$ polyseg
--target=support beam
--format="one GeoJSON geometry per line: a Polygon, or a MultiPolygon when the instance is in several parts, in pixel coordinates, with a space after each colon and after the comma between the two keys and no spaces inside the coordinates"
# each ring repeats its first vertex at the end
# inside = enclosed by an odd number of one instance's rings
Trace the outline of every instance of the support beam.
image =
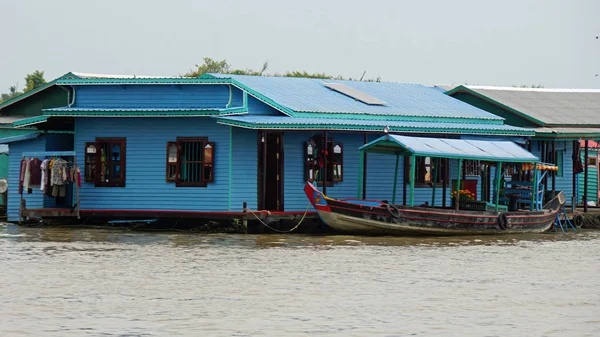
{"type": "Polygon", "coordinates": [[[417,156],[413,155],[410,158],[411,162],[410,179],[410,193],[409,206],[414,206],[414,193],[415,185],[416,165],[416,157],[417,156]]]}
{"type": "MultiPolygon", "coordinates": [[[[363,152],[363,156],[361,159],[363,167],[363,174],[365,178],[363,179],[362,184],[362,199],[366,199],[366,185],[367,179],[366,181],[367,171],[367,154],[363,152]]],[[[368,134],[364,132],[364,144],[368,144],[368,134]]]]}
{"type": "Polygon", "coordinates": [[[396,158],[394,175],[393,192],[392,200],[392,204],[395,204],[396,202],[397,183],[398,177],[399,159],[400,158],[399,154],[396,154],[396,158]]]}
{"type": "Polygon", "coordinates": [[[495,203],[495,211],[498,212],[499,207],[499,196],[500,190],[501,176],[503,175],[502,168],[502,162],[498,162],[496,167],[495,174],[495,197],[494,195],[495,203]]]}
{"type": "Polygon", "coordinates": [[[359,151],[360,153],[359,168],[359,175],[358,179],[359,183],[358,184],[357,199],[360,199],[365,193],[364,188],[365,190],[365,180],[366,180],[364,175],[365,155],[364,151],[359,151]]]}
{"type": "MultiPolygon", "coordinates": [[[[578,196],[577,198],[578,193],[577,188],[577,174],[576,174],[573,169],[572,174],[572,199],[571,197],[572,202],[571,209],[572,207],[572,212],[574,212],[578,201],[578,196]]],[[[572,167],[575,167],[575,161],[576,163],[575,156],[577,151],[577,147],[578,141],[573,141],[572,146],[572,160],[573,164],[572,167]]]]}
{"type": "Polygon", "coordinates": [[[584,212],[588,212],[588,206],[587,202],[588,198],[588,164],[589,150],[588,146],[589,141],[585,140],[584,160],[583,164],[584,170],[584,189],[583,196],[584,208],[584,212]]]}
{"type": "Polygon", "coordinates": [[[456,185],[456,192],[455,205],[454,205],[456,210],[459,210],[459,205],[460,195],[459,190],[460,192],[460,185],[462,174],[463,158],[459,159],[458,168],[457,180],[456,185]]]}
{"type": "Polygon", "coordinates": [[[327,132],[323,132],[323,139],[324,144],[323,145],[322,150],[324,150],[324,158],[323,162],[324,162],[322,170],[323,170],[323,194],[327,196],[327,189],[328,175],[327,177],[328,169],[328,154],[327,156],[328,148],[328,143],[327,132]]]}
{"type": "Polygon", "coordinates": [[[409,162],[409,158],[405,156],[404,158],[403,177],[403,205],[407,206],[407,189],[409,178],[410,166],[409,162]]]}
{"type": "MultiPolygon", "coordinates": [[[[551,152],[552,150],[552,164],[557,165],[556,145],[556,141],[554,139],[552,142],[551,152]]],[[[556,190],[556,171],[552,171],[551,173],[552,177],[551,180],[552,192],[552,196],[554,197],[556,190]]]]}
{"type": "Polygon", "coordinates": [[[444,172],[442,176],[442,207],[446,208],[447,190],[447,178],[449,177],[448,168],[448,159],[441,159],[445,162],[444,168],[444,172]]]}
{"type": "Polygon", "coordinates": [[[433,180],[432,196],[431,207],[435,207],[436,191],[436,187],[438,179],[439,169],[440,158],[435,158],[435,160],[432,172],[432,182],[433,180]]]}
{"type": "Polygon", "coordinates": [[[538,193],[538,184],[537,163],[534,163],[533,176],[532,191],[530,205],[530,211],[533,211],[535,207],[537,201],[538,193]]]}

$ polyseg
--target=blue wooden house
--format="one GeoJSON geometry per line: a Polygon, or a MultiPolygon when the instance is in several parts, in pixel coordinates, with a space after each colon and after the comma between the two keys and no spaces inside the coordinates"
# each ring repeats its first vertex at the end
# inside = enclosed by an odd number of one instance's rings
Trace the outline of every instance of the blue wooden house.
{"type": "Polygon", "coordinates": [[[528,149],[546,162],[557,164],[559,171],[547,178],[544,185],[547,190],[563,190],[570,204],[581,205],[587,210],[587,204],[583,200],[598,202],[598,165],[597,142],[600,138],[600,90],[588,89],[560,89],[499,87],[487,86],[460,86],[453,88],[443,87],[448,95],[494,114],[505,119],[506,124],[527,128],[536,133],[527,144],[528,149]]]}
{"type": "MultiPolygon", "coordinates": [[[[345,81],[341,80],[208,74],[198,78],[115,76],[69,73],[54,82],[69,95],[64,106],[43,109],[27,126],[36,128],[35,132],[0,140],[10,146],[9,198],[8,219],[15,222],[21,216],[73,215],[75,207],[83,217],[125,218],[130,217],[198,218],[239,217],[244,215],[244,205],[251,210],[267,210],[274,215],[297,215],[306,212],[308,202],[303,192],[304,181],[313,181],[333,197],[356,196],[360,163],[358,147],[386,132],[437,137],[509,139],[522,143],[535,134],[532,130],[505,124],[504,118],[448,96],[434,88],[416,84],[345,81]],[[80,167],[83,185],[61,202],[36,192],[18,195],[19,167],[22,156],[50,156],[63,155],[80,167]]],[[[415,201],[422,204],[431,199],[432,185],[436,185],[437,200],[450,204],[450,193],[447,189],[457,168],[442,160],[438,178],[431,177],[432,161],[425,157],[416,164],[415,201]]],[[[364,163],[366,174],[363,197],[370,199],[391,199],[396,159],[381,155],[368,155],[364,163]]],[[[463,178],[489,197],[489,188],[480,177],[479,163],[468,163],[463,178]]],[[[400,172],[405,171],[405,180],[401,177],[396,199],[401,202],[406,200],[408,164],[401,162],[400,172]]],[[[42,91],[25,99],[34,100],[42,91]]]]}

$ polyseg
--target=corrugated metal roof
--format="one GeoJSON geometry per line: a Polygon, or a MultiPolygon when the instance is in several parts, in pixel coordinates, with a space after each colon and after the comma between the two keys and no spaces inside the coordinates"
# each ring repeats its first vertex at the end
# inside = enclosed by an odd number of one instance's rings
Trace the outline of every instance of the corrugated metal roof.
{"type": "Polygon", "coordinates": [[[121,117],[133,116],[216,116],[247,114],[247,108],[225,108],[221,109],[217,108],[204,109],[200,108],[72,108],[65,107],[61,108],[43,109],[44,116],[123,116],[121,117]]]}
{"type": "Polygon", "coordinates": [[[441,117],[498,120],[502,118],[460,101],[454,99],[445,95],[435,88],[417,84],[410,84],[383,82],[367,82],[325,79],[297,78],[287,77],[251,76],[220,74],[210,74],[218,78],[230,78],[244,86],[250,88],[273,101],[296,112],[344,113],[353,114],[365,114],[399,116],[441,117]],[[377,106],[363,103],[326,87],[324,83],[341,83],[349,87],[386,102],[385,105],[377,106]]]}
{"type": "Polygon", "coordinates": [[[359,130],[378,131],[382,132],[387,125],[392,131],[405,132],[426,132],[449,133],[459,133],[515,135],[534,135],[533,130],[508,125],[496,124],[458,123],[442,123],[372,120],[346,119],[324,118],[298,118],[283,116],[247,115],[249,116],[241,116],[219,117],[217,119],[220,124],[224,124],[259,129],[308,129],[321,130],[325,129],[332,130],[359,130]]]}
{"type": "Polygon", "coordinates": [[[10,115],[8,116],[0,116],[0,124],[11,124],[17,121],[23,120],[28,118],[27,116],[15,115],[10,115]]]}
{"type": "Polygon", "coordinates": [[[482,160],[500,162],[538,162],[538,158],[526,150],[514,143],[509,141],[492,141],[474,140],[415,137],[395,135],[385,135],[359,148],[368,152],[384,152],[391,153],[400,152],[405,150],[415,155],[422,156],[460,158],[474,160],[482,160]]]}
{"type": "MultiPolygon", "coordinates": [[[[600,125],[600,90],[590,89],[556,89],[534,88],[521,88],[478,86],[462,86],[468,89],[515,110],[527,116],[544,124],[559,125],[600,125]]],[[[462,87],[458,87],[451,91],[460,91],[462,87]]]]}
{"type": "Polygon", "coordinates": [[[36,131],[35,133],[31,133],[15,136],[0,138],[0,144],[7,144],[36,138],[40,135],[36,131]]]}

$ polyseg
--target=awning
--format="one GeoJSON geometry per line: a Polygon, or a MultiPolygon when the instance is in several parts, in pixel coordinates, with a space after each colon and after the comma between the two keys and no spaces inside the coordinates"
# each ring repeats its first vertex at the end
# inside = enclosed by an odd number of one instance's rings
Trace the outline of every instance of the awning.
{"type": "Polygon", "coordinates": [[[386,127],[392,132],[405,133],[426,133],[472,135],[496,135],[519,136],[533,136],[534,132],[530,129],[501,124],[470,123],[466,122],[459,123],[389,120],[369,120],[354,118],[311,118],[280,116],[259,115],[216,117],[218,124],[250,129],[267,130],[303,130],[360,131],[383,132],[386,127]]]}
{"type": "Polygon", "coordinates": [[[404,156],[413,155],[427,157],[449,158],[473,160],[482,160],[496,162],[538,162],[540,159],[511,141],[487,141],[481,140],[447,139],[403,136],[397,135],[386,135],[375,140],[361,147],[359,150],[370,153],[381,153],[396,154],[404,156]]]}

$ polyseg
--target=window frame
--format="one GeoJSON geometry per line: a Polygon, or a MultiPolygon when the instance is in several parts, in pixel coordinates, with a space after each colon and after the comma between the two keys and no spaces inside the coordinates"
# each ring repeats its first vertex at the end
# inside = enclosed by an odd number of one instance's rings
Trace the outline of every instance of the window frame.
{"type": "Polygon", "coordinates": [[[165,169],[165,178],[167,183],[174,183],[176,187],[207,187],[209,183],[214,183],[215,167],[215,153],[216,147],[214,142],[209,141],[208,137],[177,137],[176,141],[171,141],[167,142],[166,150],[165,169]],[[196,143],[200,144],[201,154],[201,160],[194,160],[193,162],[200,165],[200,180],[196,182],[182,181],[182,165],[188,164],[191,162],[182,160],[182,147],[183,143],[196,143]],[[175,145],[177,150],[176,158],[176,162],[169,162],[169,150],[172,145],[175,145]],[[175,168],[175,177],[170,177],[168,169],[174,166],[175,168]],[[206,156],[207,147],[210,149],[211,153],[210,161],[206,161],[207,154],[206,156]],[[210,166],[210,178],[206,178],[206,168],[210,166]]]}
{"type": "MultiPolygon", "coordinates": [[[[112,138],[96,138],[95,144],[96,150],[96,158],[95,175],[94,179],[95,183],[95,187],[126,187],[126,137],[114,137],[112,138]],[[120,179],[117,181],[101,181],[100,178],[101,173],[98,172],[98,168],[102,167],[101,154],[102,144],[118,144],[120,147],[120,157],[119,161],[120,171],[120,179]]],[[[109,157],[105,157],[107,162],[112,162],[109,157]]]]}
{"type": "Polygon", "coordinates": [[[96,157],[98,149],[96,142],[86,142],[84,149],[84,182],[95,183],[96,169],[97,160],[96,157]],[[88,153],[88,148],[94,146],[94,153],[88,153]]]}
{"type": "MultiPolygon", "coordinates": [[[[449,172],[448,168],[450,163],[448,158],[440,158],[440,163],[441,173],[438,177],[438,180],[435,184],[436,187],[443,187],[442,181],[444,181],[446,187],[450,187],[450,182],[447,176],[448,171],[449,172]]],[[[416,165],[421,166],[421,170],[425,172],[427,167],[431,167],[434,163],[436,157],[428,157],[416,156],[416,165]],[[430,158],[430,164],[426,164],[426,158],[430,158]]],[[[434,183],[430,181],[423,181],[416,173],[415,178],[415,187],[418,188],[433,187],[434,183]]],[[[406,160],[408,169],[408,173],[406,177],[406,183],[410,185],[410,177],[412,173],[412,168],[410,162],[410,160],[406,160]]],[[[407,159],[410,157],[406,157],[407,159]]]]}
{"type": "MultiPolygon", "coordinates": [[[[333,139],[327,139],[327,167],[325,168],[327,171],[327,178],[326,187],[332,187],[337,183],[343,182],[344,174],[344,166],[343,162],[344,152],[344,147],[342,142],[337,142],[333,139]],[[335,177],[334,173],[336,164],[340,166],[339,178],[335,177]],[[340,147],[341,151],[337,159],[334,150],[336,146],[340,147]]],[[[318,167],[318,155],[313,148],[312,155],[308,155],[308,146],[311,145],[319,149],[317,142],[312,139],[303,143],[304,163],[304,180],[312,183],[317,181],[317,186],[323,186],[324,184],[323,180],[317,180],[314,173],[316,171],[320,171],[322,168],[319,167],[318,170],[314,169],[318,167]],[[311,168],[313,172],[313,179],[310,178],[310,172],[311,168]]],[[[321,178],[322,174],[318,174],[321,178]]]]}

